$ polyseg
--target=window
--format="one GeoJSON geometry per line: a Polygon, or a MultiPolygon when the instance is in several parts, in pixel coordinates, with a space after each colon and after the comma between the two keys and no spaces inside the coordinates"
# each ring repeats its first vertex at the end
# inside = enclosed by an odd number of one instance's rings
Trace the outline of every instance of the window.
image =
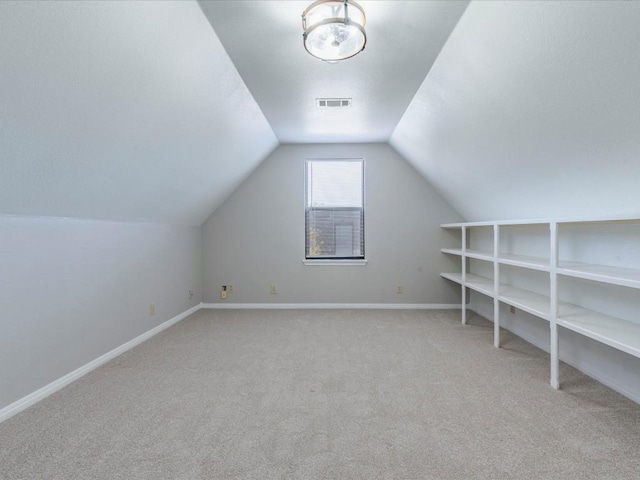
{"type": "Polygon", "coordinates": [[[335,260],[364,259],[364,159],[341,159],[339,160],[307,160],[305,166],[305,202],[306,260],[335,260]]]}

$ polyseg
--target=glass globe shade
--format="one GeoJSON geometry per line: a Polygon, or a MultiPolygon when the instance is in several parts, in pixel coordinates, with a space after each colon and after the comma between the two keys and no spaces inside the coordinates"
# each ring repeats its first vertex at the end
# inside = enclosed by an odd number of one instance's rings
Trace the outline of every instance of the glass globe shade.
{"type": "Polygon", "coordinates": [[[366,42],[366,33],[364,28],[366,21],[365,13],[360,6],[354,2],[334,0],[319,0],[310,5],[303,14],[304,44],[306,50],[312,55],[323,60],[333,62],[352,57],[364,49],[366,42]]]}

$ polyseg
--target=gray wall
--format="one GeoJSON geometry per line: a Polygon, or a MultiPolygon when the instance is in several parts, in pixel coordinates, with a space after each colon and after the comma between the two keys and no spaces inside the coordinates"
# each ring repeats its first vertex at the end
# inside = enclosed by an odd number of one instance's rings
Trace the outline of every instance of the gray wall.
{"type": "Polygon", "coordinates": [[[203,302],[221,302],[220,289],[223,284],[233,284],[234,291],[225,302],[230,303],[458,303],[460,291],[439,277],[440,271],[454,268],[439,250],[444,245],[454,245],[455,241],[439,228],[440,223],[461,220],[459,216],[402,157],[386,144],[281,145],[202,226],[203,244],[203,302]],[[366,266],[304,266],[304,161],[308,158],[365,158],[366,209],[365,230],[366,266]],[[270,284],[277,284],[278,294],[270,294],[270,284]],[[396,294],[396,285],[403,285],[404,294],[396,294]]]}
{"type": "Polygon", "coordinates": [[[200,261],[201,243],[200,228],[84,220],[0,216],[0,409],[46,385],[199,303],[200,299],[201,266],[200,261]],[[156,314],[150,317],[149,308],[152,303],[156,306],[156,314]],[[193,299],[188,298],[189,288],[196,294],[193,299]]]}

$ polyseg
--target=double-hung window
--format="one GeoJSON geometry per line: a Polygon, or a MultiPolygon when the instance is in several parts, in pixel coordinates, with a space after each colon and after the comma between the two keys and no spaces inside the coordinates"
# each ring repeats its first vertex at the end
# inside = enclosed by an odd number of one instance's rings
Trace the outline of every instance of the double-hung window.
{"type": "Polygon", "coordinates": [[[305,259],[310,260],[364,260],[364,159],[335,159],[317,160],[305,160],[305,225],[306,237],[305,259]]]}

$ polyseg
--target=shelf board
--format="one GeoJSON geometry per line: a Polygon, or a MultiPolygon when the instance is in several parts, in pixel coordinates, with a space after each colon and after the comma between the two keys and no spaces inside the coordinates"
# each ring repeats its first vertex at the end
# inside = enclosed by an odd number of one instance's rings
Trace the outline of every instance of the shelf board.
{"type": "Polygon", "coordinates": [[[470,228],[479,227],[493,227],[494,225],[503,226],[537,225],[546,225],[555,220],[547,219],[534,219],[530,220],[513,220],[495,221],[463,222],[445,224],[441,224],[440,227],[444,229],[456,229],[464,227],[470,228]]]}
{"type": "Polygon", "coordinates": [[[538,294],[525,290],[502,284],[501,283],[498,299],[502,302],[513,306],[519,309],[549,321],[550,317],[550,300],[548,296],[538,294]]]}
{"type": "Polygon", "coordinates": [[[604,224],[611,223],[635,223],[640,222],[640,213],[635,214],[612,216],[598,216],[553,218],[504,220],[483,222],[462,222],[442,224],[440,228],[449,229],[459,229],[463,227],[484,227],[496,225],[501,226],[538,225],[542,225],[556,223],[559,225],[578,224],[595,224],[600,223],[604,224]]]}
{"type": "Polygon", "coordinates": [[[640,215],[636,214],[630,215],[606,216],[567,218],[563,218],[557,219],[558,225],[569,224],[603,224],[626,223],[637,223],[640,219],[640,215]]]}
{"type": "Polygon", "coordinates": [[[558,325],[576,332],[634,356],[640,357],[640,324],[612,317],[573,305],[567,304],[560,304],[560,314],[558,318],[558,325]]]}
{"type": "Polygon", "coordinates": [[[462,278],[462,274],[460,273],[442,273],[439,275],[444,278],[459,284],[463,284],[462,278]]]}
{"type": "Polygon", "coordinates": [[[493,261],[493,253],[489,251],[473,250],[466,250],[465,255],[466,257],[471,258],[487,261],[493,261]]]}
{"type": "Polygon", "coordinates": [[[467,273],[465,285],[469,288],[483,294],[493,297],[494,284],[493,280],[475,274],[467,273]]]}
{"type": "Polygon", "coordinates": [[[461,273],[440,273],[441,277],[462,285],[464,283],[465,286],[480,293],[493,297],[493,280],[473,274],[469,273],[466,274],[466,282],[463,282],[462,275],[461,273]]]}
{"type": "Polygon", "coordinates": [[[557,270],[557,274],[568,276],[634,288],[640,288],[640,270],[579,263],[575,262],[561,262],[557,270]]]}
{"type": "Polygon", "coordinates": [[[550,260],[545,258],[521,255],[502,253],[500,253],[498,257],[498,262],[502,264],[531,269],[549,272],[550,270],[550,260]]]}
{"type": "Polygon", "coordinates": [[[441,251],[443,253],[448,254],[461,256],[462,254],[462,250],[460,249],[442,248],[441,251]]]}

